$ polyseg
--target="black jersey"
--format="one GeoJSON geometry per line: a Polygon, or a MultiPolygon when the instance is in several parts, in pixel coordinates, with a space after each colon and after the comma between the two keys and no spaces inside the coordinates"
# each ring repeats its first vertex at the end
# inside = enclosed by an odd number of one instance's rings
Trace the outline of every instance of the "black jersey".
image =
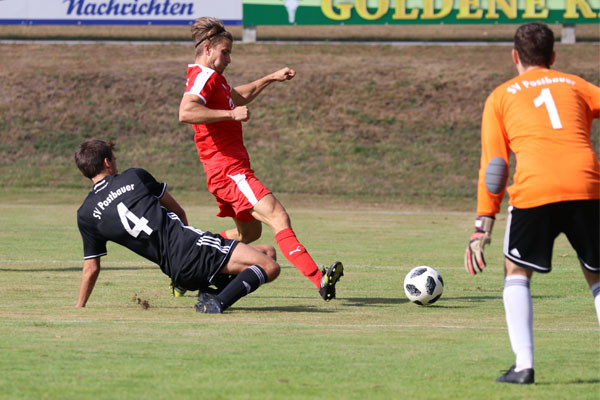
{"type": "Polygon", "coordinates": [[[206,285],[228,260],[230,253],[238,242],[184,225],[175,214],[162,207],[159,200],[166,190],[166,184],[157,182],[152,175],[143,169],[128,169],[123,174],[108,176],[96,183],[77,213],[78,226],[82,237],[84,255],[84,259],[97,258],[107,254],[106,244],[109,240],[124,246],[145,258],[159,265],[163,272],[180,285],[190,290],[194,290],[206,285]]]}

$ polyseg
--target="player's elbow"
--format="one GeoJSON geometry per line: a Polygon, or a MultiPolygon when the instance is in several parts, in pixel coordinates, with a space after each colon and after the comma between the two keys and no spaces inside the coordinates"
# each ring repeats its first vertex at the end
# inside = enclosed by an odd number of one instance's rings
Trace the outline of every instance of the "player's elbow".
{"type": "Polygon", "coordinates": [[[247,98],[242,96],[238,96],[234,101],[234,105],[237,107],[244,106],[250,103],[250,100],[247,98]]]}
{"type": "Polygon", "coordinates": [[[184,123],[191,124],[198,122],[194,120],[195,110],[192,103],[188,101],[185,97],[180,105],[179,112],[179,122],[184,123]]]}
{"type": "Polygon", "coordinates": [[[179,122],[181,123],[185,123],[189,124],[192,123],[188,112],[185,111],[180,109],[179,114],[179,122]]]}
{"type": "Polygon", "coordinates": [[[499,194],[503,192],[507,184],[509,170],[507,162],[500,156],[497,156],[490,160],[490,161],[486,167],[485,174],[485,184],[488,191],[493,194],[499,194]]]}
{"type": "Polygon", "coordinates": [[[97,276],[100,272],[101,267],[100,266],[100,259],[98,258],[90,258],[92,259],[88,259],[84,260],[83,269],[83,274],[86,276],[93,277],[97,277],[97,276]]]}

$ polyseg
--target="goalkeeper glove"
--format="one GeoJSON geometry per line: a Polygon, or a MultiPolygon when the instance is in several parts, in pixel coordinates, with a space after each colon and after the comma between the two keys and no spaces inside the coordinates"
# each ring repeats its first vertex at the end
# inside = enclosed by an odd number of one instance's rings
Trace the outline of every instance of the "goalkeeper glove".
{"type": "Polygon", "coordinates": [[[475,222],[476,231],[471,236],[466,249],[465,258],[465,267],[468,272],[473,275],[483,271],[483,269],[486,265],[484,257],[484,246],[491,243],[491,234],[495,218],[487,216],[478,216],[475,222]]]}

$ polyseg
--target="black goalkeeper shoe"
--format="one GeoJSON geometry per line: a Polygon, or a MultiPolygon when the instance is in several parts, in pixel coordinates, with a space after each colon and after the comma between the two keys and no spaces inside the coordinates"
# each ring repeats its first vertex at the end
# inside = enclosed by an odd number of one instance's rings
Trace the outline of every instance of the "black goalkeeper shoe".
{"type": "Polygon", "coordinates": [[[200,313],[213,314],[219,314],[223,312],[223,305],[216,296],[202,291],[199,295],[198,302],[195,306],[196,311],[200,313]]]}
{"type": "Polygon", "coordinates": [[[518,372],[515,371],[515,367],[514,364],[511,368],[502,375],[496,379],[496,382],[510,383],[519,384],[534,384],[534,369],[532,368],[524,369],[518,372]]]}
{"type": "Polygon", "coordinates": [[[321,297],[326,301],[330,301],[336,297],[336,293],[335,286],[343,274],[343,266],[341,262],[337,261],[330,266],[327,270],[323,269],[322,274],[321,283],[321,287],[319,290],[321,297]]]}

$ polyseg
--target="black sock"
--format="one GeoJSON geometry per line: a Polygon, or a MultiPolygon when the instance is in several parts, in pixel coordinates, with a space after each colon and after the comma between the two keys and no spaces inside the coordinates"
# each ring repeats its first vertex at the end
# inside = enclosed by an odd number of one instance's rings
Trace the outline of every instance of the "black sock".
{"type": "Polygon", "coordinates": [[[241,298],[254,291],[262,284],[266,282],[267,278],[266,272],[259,265],[253,265],[243,271],[239,274],[216,296],[221,302],[223,306],[223,310],[225,310],[241,298]]]}
{"type": "Polygon", "coordinates": [[[218,294],[230,283],[236,278],[236,275],[219,274],[213,278],[212,283],[216,288],[216,294],[218,294]]]}

